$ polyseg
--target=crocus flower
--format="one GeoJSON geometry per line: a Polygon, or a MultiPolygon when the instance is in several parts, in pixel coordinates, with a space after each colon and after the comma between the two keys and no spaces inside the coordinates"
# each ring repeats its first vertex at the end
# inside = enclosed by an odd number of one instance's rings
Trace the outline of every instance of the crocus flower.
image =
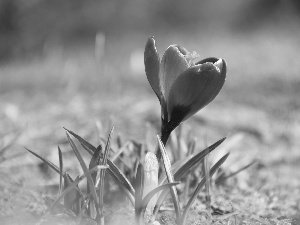
{"type": "Polygon", "coordinates": [[[162,122],[161,133],[161,139],[165,145],[171,132],[183,121],[190,117],[209,103],[217,96],[224,84],[226,76],[226,63],[224,59],[212,58],[207,58],[195,63],[194,60],[199,57],[196,52],[190,53],[184,48],[177,45],[172,45],[167,48],[161,60],[157,51],[154,38],[150,37],[146,43],[144,55],[145,70],[149,83],[160,101],[161,107],[161,116],[162,122]]]}

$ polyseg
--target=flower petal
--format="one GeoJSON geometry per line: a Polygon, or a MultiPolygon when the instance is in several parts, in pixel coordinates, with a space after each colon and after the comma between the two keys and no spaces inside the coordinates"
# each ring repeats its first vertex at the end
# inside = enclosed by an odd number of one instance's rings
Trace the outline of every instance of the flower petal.
{"type": "Polygon", "coordinates": [[[164,54],[161,61],[160,70],[160,85],[162,92],[162,93],[166,100],[168,99],[169,92],[174,82],[181,73],[188,69],[188,63],[185,57],[188,53],[189,52],[185,49],[177,45],[172,45],[167,48],[167,49],[164,54]]]}
{"type": "Polygon", "coordinates": [[[147,78],[152,88],[159,99],[160,101],[161,97],[161,93],[159,81],[159,75],[160,59],[155,46],[155,41],[153,37],[149,37],[147,41],[145,48],[144,54],[144,58],[145,70],[147,78]]]}
{"type": "Polygon", "coordinates": [[[202,59],[203,64],[199,64],[195,66],[190,68],[181,74],[176,80],[172,86],[167,103],[168,111],[168,116],[172,121],[175,117],[184,120],[187,119],[209,103],[215,98],[220,91],[224,84],[226,76],[226,64],[225,60],[219,61],[214,57],[212,61],[211,58],[206,61],[202,59]]]}
{"type": "Polygon", "coordinates": [[[218,58],[214,57],[211,57],[203,59],[196,63],[196,65],[198,65],[203,64],[208,62],[215,63],[219,60],[218,58]]]}

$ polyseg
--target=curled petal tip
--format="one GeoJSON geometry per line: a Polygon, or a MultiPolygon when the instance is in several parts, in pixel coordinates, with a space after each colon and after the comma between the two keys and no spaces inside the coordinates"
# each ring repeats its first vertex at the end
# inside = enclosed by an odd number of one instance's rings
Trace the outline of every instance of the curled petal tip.
{"type": "Polygon", "coordinates": [[[170,44],[169,48],[173,48],[175,50],[179,53],[180,53],[185,56],[186,55],[190,54],[189,53],[186,48],[179,46],[181,45],[175,44],[171,45],[170,44]]]}
{"type": "Polygon", "coordinates": [[[220,71],[221,73],[222,78],[223,76],[224,82],[226,80],[227,72],[227,64],[225,60],[224,59],[220,59],[222,60],[222,66],[220,70],[222,71],[220,71]]]}
{"type": "Polygon", "coordinates": [[[206,62],[206,63],[195,66],[198,67],[198,71],[201,72],[209,72],[216,71],[220,72],[218,67],[212,63],[210,62],[206,62]]]}
{"type": "Polygon", "coordinates": [[[154,36],[150,36],[152,37],[149,37],[147,42],[150,42],[154,44],[152,45],[155,45],[155,41],[154,36]]]}
{"type": "Polygon", "coordinates": [[[218,61],[213,64],[218,68],[219,72],[221,72],[223,68],[223,61],[224,60],[220,59],[218,61]]]}
{"type": "Polygon", "coordinates": [[[148,58],[152,57],[152,56],[157,54],[155,43],[155,41],[153,37],[149,37],[146,44],[145,49],[145,61],[148,58]]]}

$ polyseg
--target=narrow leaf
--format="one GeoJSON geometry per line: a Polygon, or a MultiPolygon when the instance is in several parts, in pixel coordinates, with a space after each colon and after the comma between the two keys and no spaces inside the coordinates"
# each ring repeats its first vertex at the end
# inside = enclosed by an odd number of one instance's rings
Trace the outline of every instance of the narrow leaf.
{"type": "Polygon", "coordinates": [[[141,219],[139,218],[144,218],[144,214],[147,206],[153,197],[159,192],[170,188],[180,183],[181,182],[174,182],[170,183],[164,184],[154,189],[150,192],[144,197],[140,206],[136,212],[136,218],[139,222],[141,219]]]}
{"type": "Polygon", "coordinates": [[[58,150],[59,162],[60,168],[59,166],[60,171],[60,175],[59,190],[58,195],[60,195],[62,191],[62,187],[63,171],[63,164],[62,153],[60,148],[58,145],[58,150]]]}
{"type": "MultiPolygon", "coordinates": [[[[181,224],[185,224],[185,219],[186,221],[187,214],[190,209],[190,208],[196,199],[199,192],[204,185],[205,185],[206,181],[206,177],[204,176],[198,185],[196,189],[191,197],[188,202],[186,206],[182,216],[182,220],[181,224]]],[[[211,168],[210,172],[210,176],[211,178],[214,174],[219,168],[226,160],[229,155],[229,153],[228,153],[225,155],[211,168]]]]}
{"type": "Polygon", "coordinates": [[[30,153],[34,155],[38,158],[42,160],[44,162],[51,168],[59,174],[60,174],[60,169],[58,167],[48,160],[34,152],[30,150],[25,147],[26,150],[30,152],[30,153]]]}
{"type": "MultiPolygon", "coordinates": [[[[161,153],[165,169],[165,170],[168,180],[169,183],[173,183],[174,182],[174,178],[171,169],[171,164],[169,159],[165,148],[159,136],[157,134],[158,143],[159,141],[159,146],[161,153]]],[[[181,213],[180,209],[179,200],[176,188],[173,186],[171,187],[170,188],[171,194],[173,201],[176,215],[177,221],[181,221],[180,216],[181,218],[181,213]]]]}
{"type": "Polygon", "coordinates": [[[234,176],[243,171],[247,169],[258,161],[255,160],[250,163],[244,166],[236,171],[229,174],[225,176],[223,176],[221,175],[225,173],[221,173],[216,179],[216,183],[218,183],[222,182],[227,179],[234,176]]]}
{"type": "Polygon", "coordinates": [[[116,179],[119,184],[120,185],[127,189],[132,195],[133,197],[135,192],[134,189],[129,181],[126,177],[114,163],[108,159],[107,163],[109,167],[108,173],[113,177],[116,178],[116,179]]]}
{"type": "MultiPolygon", "coordinates": [[[[211,152],[221,144],[226,138],[227,137],[224,137],[207,148],[203,150],[195,155],[191,155],[189,156],[181,162],[179,163],[174,163],[174,165],[172,167],[172,172],[174,173],[174,177],[177,181],[178,180],[188,171],[195,165],[201,161],[207,154],[211,152]]],[[[159,184],[162,184],[164,181],[165,183],[166,176],[164,175],[162,175],[159,180],[159,184]]]]}
{"type": "Polygon", "coordinates": [[[114,154],[111,158],[111,162],[112,160],[114,162],[120,155],[121,154],[125,151],[123,150],[126,150],[128,146],[131,142],[127,141],[129,142],[127,142],[115,153],[114,154]]]}
{"type": "MultiPolygon", "coordinates": [[[[99,145],[96,150],[95,152],[94,152],[89,164],[89,169],[91,169],[100,164],[100,156],[102,153],[102,147],[103,146],[99,145]]],[[[94,212],[96,212],[95,207],[95,205],[93,199],[90,202],[89,200],[88,214],[91,218],[92,217],[94,216],[94,212]]],[[[95,186],[96,186],[96,181],[97,173],[92,173],[91,176],[95,186]]],[[[91,192],[91,188],[94,188],[92,187],[90,187],[88,180],[87,181],[87,193],[90,194],[91,192]]]]}
{"type": "Polygon", "coordinates": [[[154,189],[150,192],[143,198],[141,206],[143,207],[141,208],[146,208],[146,207],[153,196],[157,193],[165,189],[167,189],[174,186],[178,184],[180,184],[180,182],[179,181],[175,181],[175,182],[164,184],[154,189]]]}
{"type": "Polygon", "coordinates": [[[209,213],[210,216],[211,209],[211,205],[210,188],[210,174],[208,162],[209,152],[204,158],[204,162],[203,160],[204,166],[205,182],[206,199],[206,206],[207,210],[209,213]]]}
{"type": "MultiPolygon", "coordinates": [[[[74,204],[77,203],[78,200],[81,196],[81,194],[77,186],[75,186],[71,191],[64,196],[64,207],[67,209],[72,210],[74,204]]],[[[74,182],[72,178],[71,178],[67,172],[64,175],[64,190],[68,188],[74,182]]],[[[58,196],[59,197],[61,194],[58,196]]],[[[74,207],[77,208],[79,207],[74,207]]]]}
{"type": "MultiPolygon", "coordinates": [[[[99,192],[99,199],[100,215],[100,220],[103,216],[103,206],[104,188],[105,171],[106,172],[105,170],[101,171],[100,172],[100,182],[99,187],[100,185],[99,192]]],[[[114,129],[114,127],[112,127],[108,136],[107,142],[106,144],[104,153],[103,158],[101,164],[102,165],[107,165],[108,153],[110,149],[110,142],[112,133],[114,129]]]]}
{"type": "MultiPolygon", "coordinates": [[[[211,152],[223,142],[226,138],[227,137],[224,137],[207,148],[203,150],[197,154],[193,156],[189,156],[184,164],[182,162],[181,164],[174,167],[174,171],[176,171],[174,175],[174,179],[176,180],[180,180],[185,173],[189,171],[192,167],[198,163],[206,156],[207,152],[207,151],[211,152]]],[[[168,190],[164,190],[160,195],[158,198],[158,200],[155,208],[154,215],[158,215],[157,214],[164,200],[168,193],[168,190]]],[[[164,182],[164,180],[160,181],[163,182],[164,182]]]]}
{"type": "MultiPolygon", "coordinates": [[[[187,202],[188,201],[188,197],[190,188],[190,181],[192,176],[190,171],[191,171],[190,169],[187,173],[185,180],[185,186],[183,192],[183,196],[184,202],[187,202]]],[[[192,138],[194,139],[190,141],[188,145],[188,149],[187,156],[189,156],[193,154],[194,154],[196,143],[197,139],[196,138],[192,138]]]]}
{"type": "Polygon", "coordinates": [[[95,147],[84,139],[78,135],[64,127],[65,130],[73,136],[83,145],[87,147],[88,148],[85,148],[91,155],[96,151],[96,147],[95,147]]]}
{"type": "Polygon", "coordinates": [[[86,172],[87,174],[87,180],[89,184],[90,189],[95,205],[96,209],[98,209],[99,203],[98,201],[96,192],[93,180],[92,179],[91,174],[88,174],[88,169],[80,153],[75,144],[69,135],[68,131],[67,130],[66,134],[69,142],[80,164],[85,174],[86,172]]]}
{"type": "Polygon", "coordinates": [[[144,183],[144,168],[142,164],[140,162],[137,169],[137,170],[135,182],[135,211],[137,211],[141,206],[142,201],[143,197],[144,183]]]}
{"type": "MultiPolygon", "coordinates": [[[[100,161],[101,157],[100,158],[102,151],[102,147],[103,146],[99,145],[96,150],[95,152],[94,152],[89,164],[89,169],[93,168],[98,165],[100,165],[100,161]]],[[[96,178],[97,174],[92,174],[91,176],[94,183],[95,185],[96,183],[96,178]]]]}
{"type": "Polygon", "coordinates": [[[89,170],[81,176],[79,177],[66,188],[62,193],[52,204],[47,210],[46,213],[51,211],[55,205],[59,203],[61,199],[73,189],[80,182],[84,179],[89,175],[90,175],[94,172],[100,170],[109,168],[106,166],[96,166],[96,167],[90,170],[89,170]]]}
{"type": "MultiPolygon", "coordinates": [[[[116,181],[118,185],[122,188],[133,204],[134,206],[134,189],[131,184],[126,177],[113,162],[108,157],[107,162],[109,168],[107,171],[116,181]]],[[[73,136],[81,143],[85,150],[87,150],[92,156],[93,154],[93,153],[96,149],[95,147],[83,139],[83,138],[71,131],[67,131],[73,136]]]]}
{"type": "Polygon", "coordinates": [[[76,217],[76,225],[80,225],[82,222],[82,218],[86,209],[87,209],[88,205],[90,201],[90,197],[92,196],[88,195],[84,201],[83,205],[80,210],[77,216],[76,217]]]}

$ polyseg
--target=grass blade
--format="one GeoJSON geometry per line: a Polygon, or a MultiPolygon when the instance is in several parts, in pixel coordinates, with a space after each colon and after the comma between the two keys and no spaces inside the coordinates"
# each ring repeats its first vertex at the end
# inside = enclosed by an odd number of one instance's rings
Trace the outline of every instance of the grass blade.
{"type": "MultiPolygon", "coordinates": [[[[206,208],[209,213],[210,217],[211,217],[211,205],[210,188],[210,177],[209,164],[208,166],[209,160],[209,154],[208,150],[206,150],[207,152],[206,156],[204,157],[203,166],[205,177],[205,185],[206,197],[205,195],[206,201],[206,208]]],[[[207,147],[207,138],[205,141],[207,147]]],[[[211,220],[211,218],[209,219],[211,220]]]]}
{"type": "MultiPolygon", "coordinates": [[[[100,165],[100,161],[102,152],[102,147],[103,146],[99,145],[96,150],[95,152],[94,152],[89,164],[89,169],[93,168],[98,165],[100,165]]],[[[96,180],[97,174],[92,174],[91,176],[94,183],[95,184],[96,184],[96,180]]]]}
{"type": "Polygon", "coordinates": [[[88,169],[80,153],[75,144],[69,135],[68,131],[67,130],[66,134],[69,142],[80,164],[85,174],[86,172],[87,174],[87,180],[90,188],[91,194],[95,204],[96,209],[100,208],[99,207],[99,203],[97,197],[96,191],[93,180],[92,179],[91,174],[87,173],[88,171],[88,169]]]}
{"type": "MultiPolygon", "coordinates": [[[[190,182],[192,175],[191,176],[191,171],[190,169],[187,173],[185,181],[185,186],[183,192],[183,198],[185,203],[187,203],[188,199],[189,192],[190,188],[190,182]]],[[[188,145],[188,149],[187,156],[193,155],[194,153],[197,139],[195,137],[194,139],[190,141],[188,145]]]]}
{"type": "Polygon", "coordinates": [[[45,163],[51,168],[59,174],[60,174],[60,169],[54,164],[48,160],[34,152],[25,147],[25,149],[35,156],[40,159],[45,163]]]}
{"type": "MultiPolygon", "coordinates": [[[[174,163],[174,165],[172,167],[172,172],[174,173],[174,177],[177,181],[178,180],[188,171],[195,165],[201,161],[207,154],[211,152],[219,146],[226,138],[227,137],[225,137],[221,139],[200,152],[193,156],[194,155],[189,156],[181,162],[179,163],[174,163]]],[[[164,175],[162,175],[159,180],[159,184],[161,184],[166,181],[166,176],[164,175]]]]}
{"type": "MultiPolygon", "coordinates": [[[[100,172],[100,182],[99,187],[100,185],[99,192],[99,199],[100,215],[100,220],[102,221],[101,218],[103,218],[103,204],[104,190],[104,186],[105,172],[107,171],[103,170],[101,171],[100,172]]],[[[114,127],[112,127],[109,133],[103,157],[101,164],[102,165],[107,165],[108,153],[110,149],[110,142],[112,133],[114,129],[114,127]]],[[[101,222],[100,222],[101,225],[103,223],[101,222]]]]}
{"type": "Polygon", "coordinates": [[[76,217],[76,225],[80,225],[82,222],[82,218],[84,214],[84,212],[87,208],[89,204],[90,201],[90,197],[92,196],[88,195],[84,201],[83,205],[80,210],[77,216],[76,217]]]}
{"type": "Polygon", "coordinates": [[[221,183],[225,181],[227,179],[234,176],[243,171],[247,169],[254,164],[258,162],[255,160],[250,163],[244,166],[236,171],[229,174],[225,176],[224,177],[224,173],[219,174],[219,175],[216,179],[216,183],[221,183]]]}
{"type": "MultiPolygon", "coordinates": [[[[177,171],[174,174],[174,179],[176,180],[180,180],[185,173],[189,171],[192,167],[198,163],[206,156],[207,152],[211,152],[223,142],[226,138],[225,137],[216,142],[212,145],[193,156],[187,157],[187,159],[184,164],[179,167],[177,165],[174,169],[174,171],[177,171]]],[[[160,195],[158,198],[158,200],[155,208],[154,215],[158,215],[157,214],[164,200],[168,193],[168,190],[164,190],[160,195]]],[[[160,184],[164,183],[164,179],[162,179],[160,184]]]]}
{"type": "MultiPolygon", "coordinates": [[[[134,193],[135,193],[134,189],[131,184],[126,177],[113,162],[108,157],[107,162],[109,168],[107,171],[115,180],[116,182],[126,194],[133,205],[134,207],[134,193]]],[[[86,141],[81,137],[73,132],[68,130],[65,128],[66,130],[80,142],[86,151],[92,155],[95,150],[96,152],[96,148],[91,144],[86,141]]]]}
{"type": "MultiPolygon", "coordinates": [[[[165,169],[165,170],[168,180],[169,183],[173,183],[174,182],[174,178],[171,169],[171,164],[169,159],[165,148],[159,136],[157,134],[157,138],[159,143],[159,148],[161,152],[162,157],[165,169]]],[[[177,192],[176,187],[172,186],[171,188],[170,186],[171,195],[173,200],[176,216],[177,221],[181,221],[181,212],[180,208],[178,195],[177,192]]]]}
{"type": "Polygon", "coordinates": [[[62,191],[62,187],[63,171],[63,162],[62,153],[60,148],[58,145],[58,149],[59,163],[60,175],[59,190],[58,195],[60,195],[62,191]]]}
{"type": "Polygon", "coordinates": [[[180,183],[181,182],[174,182],[170,183],[164,184],[156,188],[151,191],[144,197],[140,206],[136,212],[136,219],[138,222],[141,221],[141,218],[144,218],[144,214],[146,210],[146,208],[149,203],[154,196],[159,192],[166,189],[169,189],[180,183]]]}
{"type": "Polygon", "coordinates": [[[143,198],[144,182],[144,168],[142,164],[140,162],[137,169],[137,170],[135,182],[135,213],[136,223],[139,224],[140,222],[140,217],[139,210],[141,207],[143,198]]]}
{"type": "Polygon", "coordinates": [[[46,213],[51,211],[60,201],[63,197],[71,191],[77,185],[84,179],[88,176],[92,174],[94,172],[100,170],[109,168],[106,166],[97,166],[90,170],[89,170],[83,174],[83,175],[79,177],[66,188],[62,193],[52,204],[46,211],[46,213]]]}
{"type": "Polygon", "coordinates": [[[112,157],[110,157],[113,162],[120,156],[120,154],[124,152],[125,149],[126,151],[127,146],[132,142],[127,141],[129,142],[127,142],[115,153],[114,154],[112,157]]]}
{"type": "MultiPolygon", "coordinates": [[[[90,161],[89,165],[89,169],[91,169],[100,164],[100,156],[102,153],[102,147],[103,146],[99,145],[93,155],[90,161]]],[[[94,217],[95,211],[96,213],[95,205],[93,199],[92,199],[89,201],[88,214],[90,217],[94,217]]],[[[92,173],[91,176],[95,186],[96,186],[96,181],[97,173],[92,173]]],[[[94,187],[90,187],[88,180],[87,183],[87,193],[90,194],[91,192],[91,188],[93,188],[94,187]]]]}
{"type": "Polygon", "coordinates": [[[143,197],[144,183],[144,168],[142,164],[140,162],[137,169],[135,184],[135,209],[138,209],[141,205],[143,197]]]}
{"type": "MultiPolygon", "coordinates": [[[[199,192],[204,185],[205,185],[206,181],[206,177],[203,177],[193,194],[189,200],[186,206],[182,216],[182,220],[180,224],[183,225],[185,224],[185,219],[186,221],[187,214],[190,209],[190,208],[196,199],[199,192]]],[[[214,174],[219,168],[226,160],[229,155],[229,153],[228,153],[222,157],[211,169],[209,175],[211,178],[214,174]]]]}
{"type": "Polygon", "coordinates": [[[85,150],[87,150],[92,156],[95,151],[96,151],[96,147],[95,147],[84,139],[78,135],[64,127],[64,129],[78,140],[82,145],[86,147],[85,150]]]}
{"type": "Polygon", "coordinates": [[[128,190],[134,197],[135,193],[134,189],[129,181],[125,176],[113,162],[108,159],[107,163],[109,167],[108,173],[117,180],[117,183],[128,190]]]}
{"type": "MultiPolygon", "coordinates": [[[[78,186],[75,186],[71,191],[64,196],[64,207],[67,209],[71,210],[77,214],[80,204],[79,200],[82,196],[82,194],[79,189],[78,186]]],[[[68,188],[74,182],[67,172],[64,175],[64,190],[68,188]]],[[[61,194],[58,196],[59,197],[61,194]]]]}

